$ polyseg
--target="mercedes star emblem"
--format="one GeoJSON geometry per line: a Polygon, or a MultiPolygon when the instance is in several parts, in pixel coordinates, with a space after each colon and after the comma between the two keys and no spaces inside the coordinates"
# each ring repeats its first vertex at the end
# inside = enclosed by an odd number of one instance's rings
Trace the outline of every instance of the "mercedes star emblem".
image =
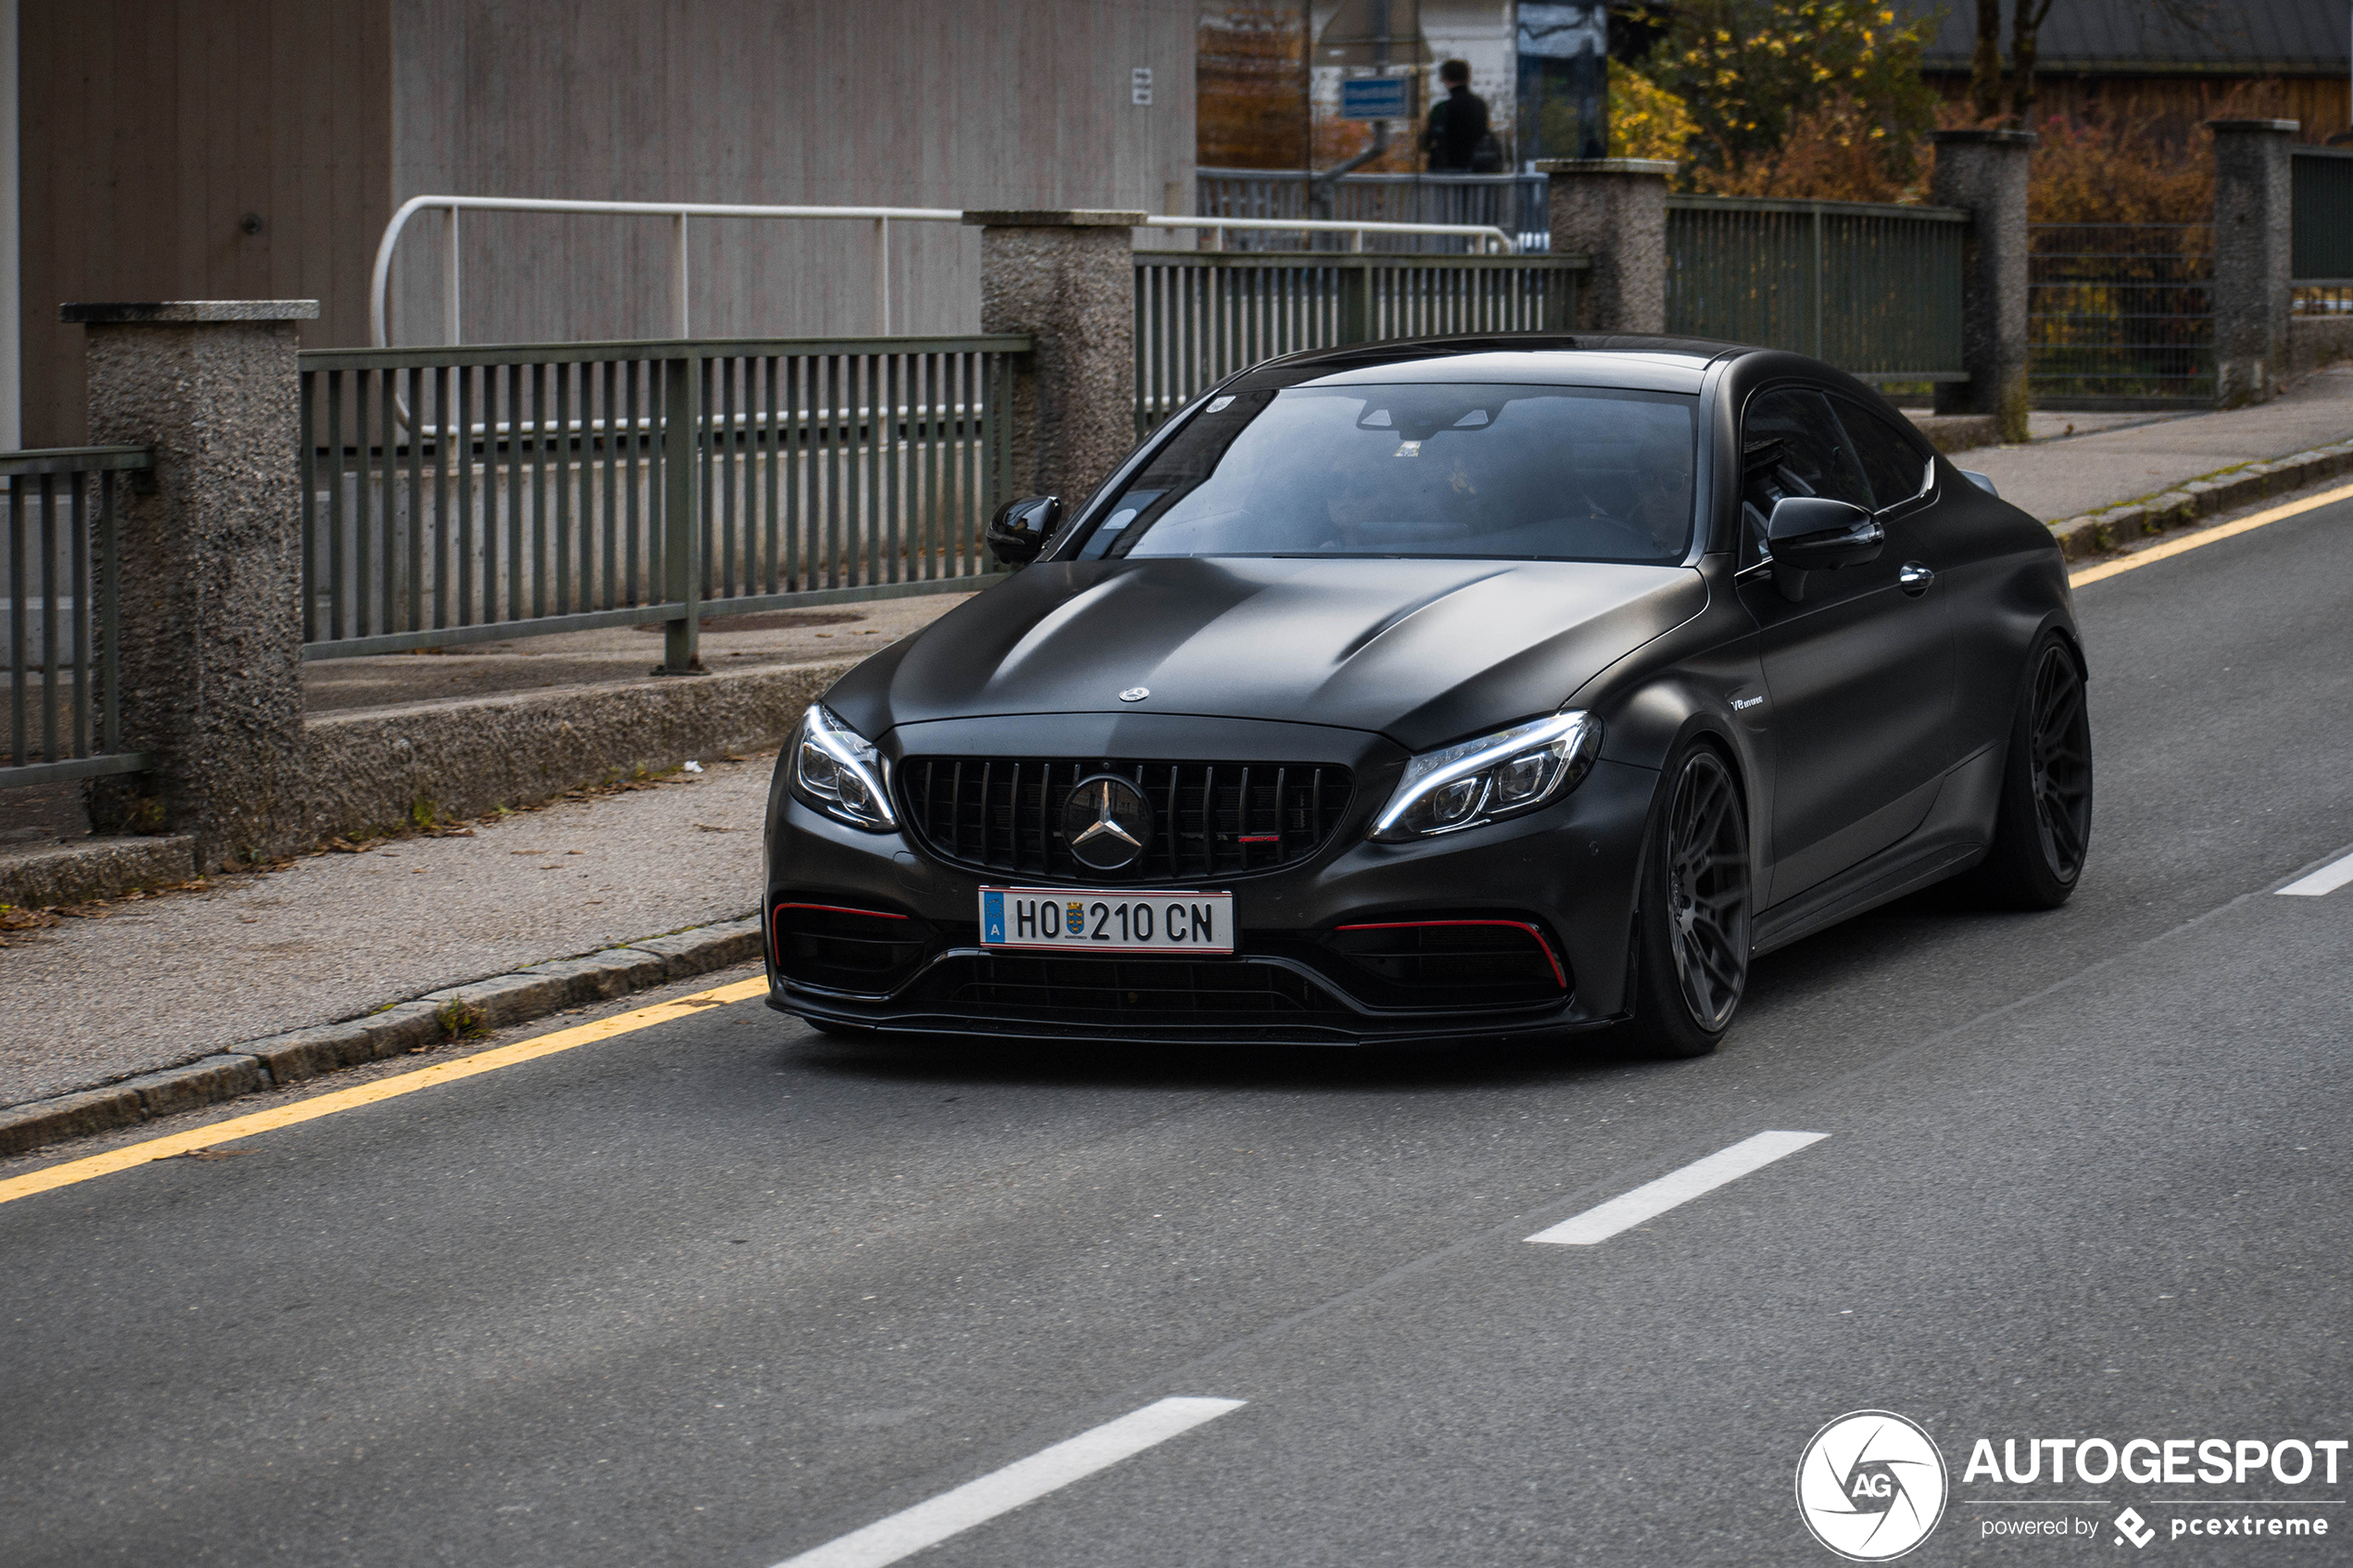
{"type": "Polygon", "coordinates": [[[1082,866],[1100,871],[1117,871],[1139,860],[1151,835],[1151,810],[1141,790],[1131,781],[1115,774],[1097,774],[1078,782],[1066,798],[1063,812],[1064,835],[1073,855],[1082,866]]]}
{"type": "Polygon", "coordinates": [[[1139,701],[1151,696],[1149,688],[1140,685],[1124,690],[1119,694],[1119,699],[1125,702],[1139,701]]]}

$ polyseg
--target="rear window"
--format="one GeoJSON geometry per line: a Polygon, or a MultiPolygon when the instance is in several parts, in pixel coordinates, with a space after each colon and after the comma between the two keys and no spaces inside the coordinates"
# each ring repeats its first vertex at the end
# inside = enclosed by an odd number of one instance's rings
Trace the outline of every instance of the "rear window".
{"type": "Polygon", "coordinates": [[[1408,383],[1267,390],[1219,397],[1192,419],[1112,501],[1080,547],[1080,558],[1259,555],[1535,558],[1661,563],[1680,561],[1692,538],[1695,398],[1628,390],[1463,383],[1408,383]]]}

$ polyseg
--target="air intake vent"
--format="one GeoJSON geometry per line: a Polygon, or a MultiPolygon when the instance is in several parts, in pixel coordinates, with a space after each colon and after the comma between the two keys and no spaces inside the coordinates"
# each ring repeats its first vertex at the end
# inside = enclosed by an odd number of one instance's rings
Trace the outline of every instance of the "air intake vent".
{"type": "Polygon", "coordinates": [[[1084,759],[909,758],[898,769],[907,822],[928,848],[941,859],[977,870],[1008,875],[1130,884],[1196,880],[1268,871],[1309,859],[1325,846],[1344,817],[1353,784],[1349,769],[1330,764],[1144,761],[1084,759]],[[1082,866],[1071,853],[1063,828],[1064,799],[1081,779],[1106,771],[1135,782],[1152,808],[1152,834],[1140,862],[1109,873],[1082,866]]]}

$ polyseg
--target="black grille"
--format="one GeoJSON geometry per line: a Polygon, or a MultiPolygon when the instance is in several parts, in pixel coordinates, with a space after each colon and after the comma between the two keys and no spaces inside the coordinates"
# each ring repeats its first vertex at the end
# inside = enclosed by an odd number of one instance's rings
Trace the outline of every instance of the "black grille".
{"type": "Polygon", "coordinates": [[[954,863],[1006,874],[1147,884],[1232,875],[1274,869],[1311,858],[1325,845],[1344,817],[1353,784],[1349,770],[1332,764],[1136,761],[1080,759],[909,758],[899,769],[908,823],[932,852],[954,863]],[[1109,771],[1134,781],[1153,807],[1153,834],[1141,862],[1109,873],[1084,867],[1071,855],[1061,827],[1064,799],[1082,777],[1109,771]]]}
{"type": "Polygon", "coordinates": [[[992,1015],[1099,1022],[1117,1017],[1142,1025],[1236,1020],[1349,1016],[1346,1007],[1303,975],[1284,966],[1251,962],[1000,954],[986,958],[949,958],[928,974],[924,987],[941,1004],[974,1008],[992,1015]]]}
{"type": "Polygon", "coordinates": [[[931,929],[926,924],[898,914],[790,901],[778,904],[771,913],[777,968],[789,981],[870,996],[886,993],[909,976],[926,952],[931,929]]]}
{"type": "Polygon", "coordinates": [[[1327,941],[1363,975],[1365,984],[1350,985],[1370,1001],[1382,1006],[1476,1008],[1557,1002],[1570,988],[1570,981],[1553,947],[1529,922],[1486,917],[1341,925],[1327,941]]]}

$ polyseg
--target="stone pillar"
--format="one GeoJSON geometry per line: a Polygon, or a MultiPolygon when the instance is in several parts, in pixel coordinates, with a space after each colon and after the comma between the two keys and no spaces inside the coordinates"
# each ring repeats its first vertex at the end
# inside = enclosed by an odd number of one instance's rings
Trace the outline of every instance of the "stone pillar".
{"type": "Polygon", "coordinates": [[[90,440],[95,444],[148,446],[154,453],[153,487],[120,488],[121,567],[120,660],[124,745],[149,755],[152,771],[99,791],[94,805],[99,823],[193,834],[200,871],[285,851],[301,838],[298,784],[303,759],[304,702],[298,670],[302,637],[297,321],[319,317],[317,301],[191,301],[63,306],[62,320],[86,326],[90,440]]]}
{"type": "Polygon", "coordinates": [[[2030,157],[2040,139],[2034,132],[1994,129],[1957,129],[1931,132],[1936,158],[1931,190],[1931,204],[1968,210],[1972,220],[1965,245],[1962,290],[1962,365],[1969,380],[1935,386],[1936,413],[1994,415],[2006,443],[2026,439],[2029,401],[2028,263],[2028,182],[2030,157]]]}
{"type": "Polygon", "coordinates": [[[966,211],[963,222],[982,227],[982,329],[988,332],[1020,332],[1032,336],[1036,350],[1013,380],[1011,442],[1013,495],[1056,494],[1074,508],[1101,482],[1135,445],[1135,277],[1131,231],[1147,216],[1140,211],[966,211]]]}
{"type": "Polygon", "coordinates": [[[2214,266],[2211,294],[2217,402],[2224,408],[2259,402],[2275,395],[2278,379],[2287,369],[2286,338],[2290,300],[2292,184],[2290,149],[2300,122],[2290,119],[2220,119],[2205,122],[2215,137],[2214,266]]]}
{"type": "Polygon", "coordinates": [[[1673,161],[1629,158],[1538,160],[1535,169],[1548,176],[1551,252],[1557,256],[1587,256],[1592,267],[1579,282],[1576,328],[1586,332],[1655,334],[1666,332],[1667,232],[1667,181],[1677,166],[1673,161]]]}

